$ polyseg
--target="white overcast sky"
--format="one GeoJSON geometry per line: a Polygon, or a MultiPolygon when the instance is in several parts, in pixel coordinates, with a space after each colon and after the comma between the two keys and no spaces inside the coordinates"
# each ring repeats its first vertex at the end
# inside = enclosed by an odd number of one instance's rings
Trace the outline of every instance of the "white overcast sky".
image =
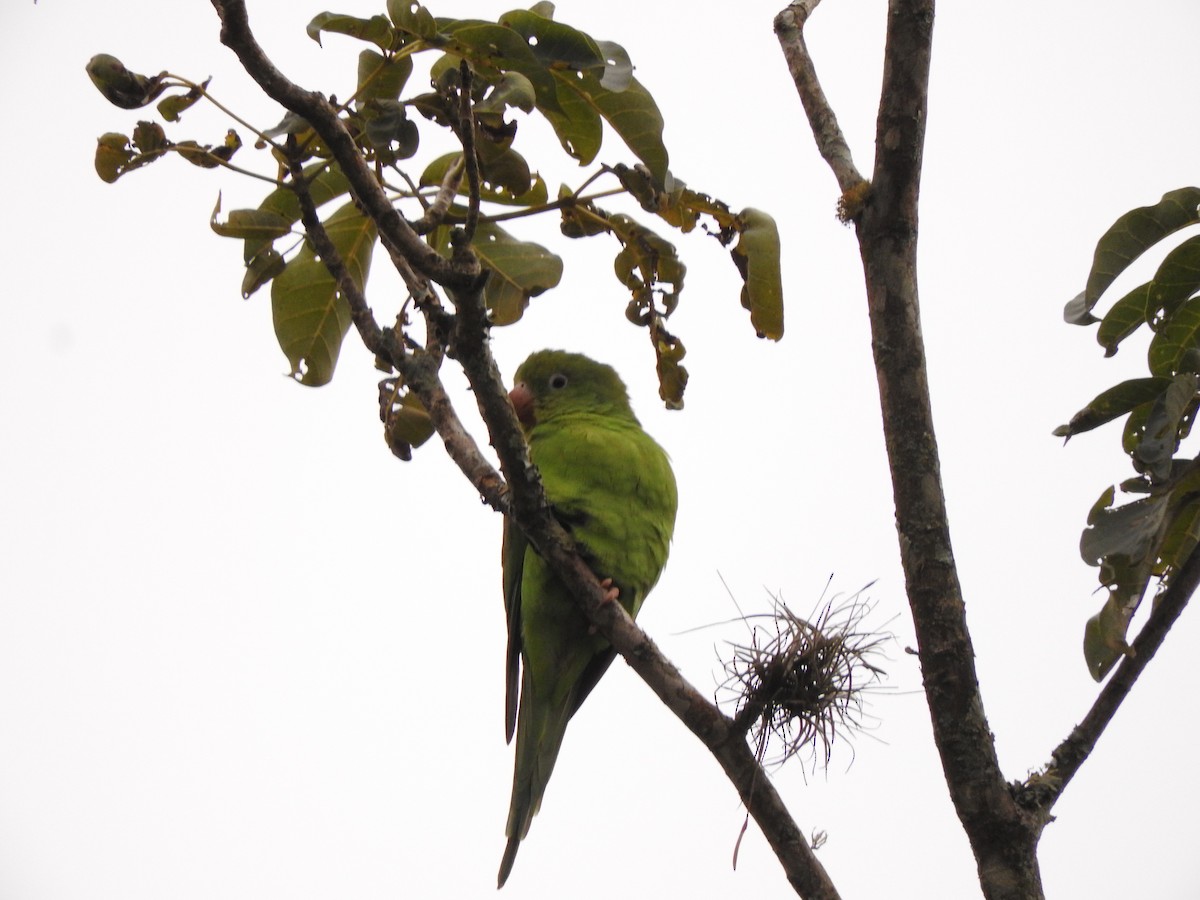
{"type": "MultiPolygon", "coordinates": [[[[209,2],[7,0],[0,15],[6,280],[0,323],[0,896],[3,900],[480,897],[493,895],[512,773],[502,725],[504,623],[499,592],[499,523],[432,443],[404,466],[387,453],[376,417],[375,371],[352,337],[333,385],[315,391],[291,384],[271,330],[267,293],[240,300],[241,248],[207,228],[219,190],[226,210],[256,203],[261,186],[169,159],[107,186],[91,170],[96,137],[145,117],[104,103],[83,74],[92,53],[112,52],[136,70],[213,77],[212,92],[256,124],[279,119],[222,46],[209,2]]],[[[690,268],[674,328],[690,348],[687,410],[670,414],[657,403],[645,334],[626,324],[609,242],[565,243],[550,223],[521,230],[566,257],[565,281],[494,341],[505,372],[539,346],[566,346],[615,363],[628,378],[641,419],[673,455],[683,499],[671,564],[643,613],[644,625],[701,690],[714,689],[724,641],[745,637],[736,625],[694,630],[735,616],[722,577],[747,612],[767,610],[773,593],[807,613],[826,587],[847,594],[872,581],[873,622],[894,634],[887,689],[872,697],[873,732],[839,751],[827,775],[785,766],[774,778],[803,830],[829,835],[819,855],[846,897],[957,898],[978,895],[973,862],[947,797],[929,732],[898,561],[859,262],[852,232],[835,222],[836,184],[817,156],[771,29],[776,3],[559,2],[557,18],[625,46],[664,113],[673,172],[733,205],[768,208],[783,233],[788,335],[779,346],[757,341],[737,301],[738,279],[723,250],[699,235],[676,241],[690,268]]],[[[1083,286],[1095,240],[1118,214],[1197,180],[1200,5],[1193,0],[942,4],[937,20],[922,210],[921,300],[951,520],[990,722],[1011,780],[1042,765],[1096,695],[1079,651],[1083,624],[1100,603],[1076,545],[1088,508],[1105,486],[1130,474],[1113,427],[1063,446],[1049,432],[1103,387],[1144,372],[1142,343],[1106,362],[1091,332],[1062,324],[1060,307],[1083,286]]],[[[543,809],[521,851],[505,898],[788,896],[780,868],[753,825],[731,870],[742,815],[736,796],[702,748],[619,661],[572,724],[543,809]]],[[[1040,852],[1048,896],[1197,898],[1194,652],[1200,630],[1189,610],[1057,810],[1040,852]]],[[[883,0],[827,0],[809,25],[810,44],[861,169],[870,170],[885,9],[883,0]]],[[[302,30],[321,5],[249,0],[252,22],[282,69],[309,87],[349,94],[358,43],[332,35],[321,50],[302,30]]],[[[434,14],[495,19],[509,7],[498,0],[436,0],[434,14]]],[[[228,124],[198,109],[169,135],[214,142],[228,124]]],[[[391,310],[397,288],[378,259],[370,298],[391,310]]],[[[587,173],[556,161],[542,169],[553,189],[587,173]]],[[[347,0],[334,10],[370,16],[383,0],[347,0]]],[[[472,399],[456,379],[452,390],[473,423],[472,399]]],[[[612,137],[601,159],[629,160],[612,137]]]]}

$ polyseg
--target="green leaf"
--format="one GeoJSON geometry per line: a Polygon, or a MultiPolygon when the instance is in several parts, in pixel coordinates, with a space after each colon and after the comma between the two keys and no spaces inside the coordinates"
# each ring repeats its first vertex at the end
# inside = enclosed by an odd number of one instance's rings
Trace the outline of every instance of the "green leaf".
{"type": "Polygon", "coordinates": [[[386,165],[400,159],[410,158],[417,153],[419,145],[419,132],[415,123],[408,119],[405,105],[398,100],[380,99],[371,101],[363,107],[363,117],[366,137],[376,153],[375,160],[386,165]]]}
{"type": "MultiPolygon", "coordinates": [[[[518,33],[500,24],[473,19],[440,21],[439,25],[447,41],[443,47],[449,54],[468,59],[474,66],[478,74],[490,80],[499,80],[503,71],[515,70],[525,75],[531,82],[540,81],[544,85],[549,85],[549,80],[527,41],[518,33]]],[[[451,64],[447,61],[439,61],[434,67],[434,71],[451,64]]],[[[452,67],[457,68],[457,62],[452,67]]]]}
{"type": "Polygon", "coordinates": [[[659,395],[668,409],[677,410],[684,408],[684,394],[689,376],[688,370],[680,363],[686,354],[686,349],[681,341],[661,329],[655,329],[656,370],[659,382],[659,395]]]}
{"type": "Polygon", "coordinates": [[[99,137],[94,162],[98,176],[106,182],[111,184],[124,174],[159,159],[174,146],[166,138],[161,126],[155,122],[139,121],[131,138],[119,133],[107,133],[99,137]]]}
{"type": "Polygon", "coordinates": [[[674,245],[638,222],[623,214],[607,215],[607,223],[624,246],[614,260],[614,270],[618,279],[632,292],[633,298],[626,312],[627,318],[639,325],[650,325],[657,315],[654,311],[653,292],[660,291],[666,316],[676,307],[686,274],[686,266],[678,256],[674,245]]]}
{"type": "Polygon", "coordinates": [[[1200,289],[1200,237],[1193,237],[1173,249],[1161,263],[1150,286],[1151,302],[1147,304],[1147,321],[1152,321],[1160,310],[1163,318],[1169,318],[1176,309],[1200,289]]]}
{"type": "MultiPolygon", "coordinates": [[[[541,176],[533,176],[531,181],[527,163],[514,151],[505,151],[520,161],[525,176],[519,177],[522,169],[514,168],[509,172],[502,166],[496,171],[488,171],[485,176],[485,183],[481,185],[480,200],[511,206],[530,207],[544,205],[548,200],[548,189],[541,176]],[[519,194],[515,193],[523,184],[525,189],[519,194]]],[[[440,187],[450,169],[461,157],[462,153],[449,153],[438,158],[429,164],[420,176],[419,184],[426,187],[433,186],[440,187]]],[[[469,195],[469,188],[464,178],[459,185],[457,193],[463,196],[469,195]]]]}
{"type": "MultiPolygon", "coordinates": [[[[1200,498],[1194,497],[1183,502],[1168,527],[1159,552],[1163,573],[1167,578],[1185,564],[1200,542],[1200,498]]],[[[1172,490],[1173,495],[1180,494],[1180,489],[1172,490]]]]}
{"type": "Polygon", "coordinates": [[[221,199],[219,195],[211,216],[210,225],[213,231],[221,236],[249,240],[257,240],[267,243],[290,232],[292,223],[278,213],[261,209],[239,209],[231,211],[223,224],[217,219],[221,209],[221,199]]]}
{"type": "Polygon", "coordinates": [[[1068,438],[1089,431],[1128,413],[1137,407],[1152,402],[1171,386],[1173,379],[1166,377],[1147,377],[1127,380],[1101,393],[1071,418],[1070,422],[1055,429],[1053,435],[1068,438]]]}
{"type": "MultiPolygon", "coordinates": [[[[627,88],[621,91],[601,90],[591,96],[604,117],[638,158],[646,165],[660,185],[665,185],[668,177],[669,158],[662,136],[664,122],[657,105],[648,91],[635,79],[631,79],[627,88]]],[[[588,76],[573,85],[583,91],[590,87],[592,78],[588,76]]]]}
{"type": "MultiPolygon", "coordinates": [[[[348,181],[336,165],[324,160],[305,167],[304,173],[308,183],[309,192],[314,204],[318,208],[334,199],[347,193],[349,189],[348,181]]],[[[277,216],[292,229],[301,218],[299,201],[291,185],[287,184],[276,189],[266,196],[258,208],[261,213],[277,216]]],[[[250,236],[246,242],[244,258],[248,263],[262,248],[262,241],[250,236]]]]}
{"type": "Polygon", "coordinates": [[[1097,334],[1097,340],[1105,349],[1105,357],[1110,357],[1116,353],[1120,343],[1148,321],[1149,314],[1151,282],[1134,289],[1114,304],[1101,321],[1097,334]]]}
{"type": "Polygon", "coordinates": [[[547,102],[545,95],[539,91],[537,108],[551,125],[564,150],[583,165],[590,164],[596,157],[602,144],[603,134],[602,118],[592,104],[588,103],[584,97],[557,78],[551,77],[554,88],[552,94],[553,102],[547,102]]]}
{"type": "MultiPolygon", "coordinates": [[[[339,167],[328,161],[321,161],[304,168],[304,175],[308,182],[309,192],[314,204],[318,208],[349,191],[349,182],[339,167]]],[[[301,216],[299,201],[293,189],[289,186],[283,186],[269,193],[260,205],[258,209],[277,213],[292,224],[298,222],[301,216]]]]}
{"type": "Polygon", "coordinates": [[[609,91],[618,92],[626,90],[632,83],[634,67],[628,53],[621,45],[607,41],[595,41],[605,62],[605,69],[601,81],[601,86],[609,91]]]}
{"type": "Polygon", "coordinates": [[[744,280],[741,298],[742,305],[751,312],[751,322],[759,336],[778,341],[783,337],[783,299],[780,269],[781,259],[780,241],[775,220],[765,212],[747,208],[738,216],[741,234],[739,242],[730,252],[744,280]]]}
{"type": "Polygon", "coordinates": [[[555,69],[552,73],[558,82],[558,98],[569,119],[558,123],[553,117],[549,117],[564,146],[584,164],[591,162],[600,146],[599,124],[595,126],[594,147],[588,156],[581,152],[583,146],[592,147],[586,140],[594,116],[598,115],[608,122],[631,150],[647,167],[659,185],[666,184],[669,157],[662,139],[663,121],[660,111],[649,92],[635,79],[631,79],[628,88],[618,92],[605,89],[592,73],[579,74],[555,69]],[[594,110],[590,117],[583,110],[594,110]],[[572,144],[568,146],[567,137],[571,138],[572,144]]]}
{"type": "Polygon", "coordinates": [[[481,178],[491,193],[506,194],[510,197],[522,196],[530,190],[532,183],[532,174],[525,158],[510,147],[499,145],[487,140],[480,140],[476,142],[477,157],[481,178]]]}
{"type": "Polygon", "coordinates": [[[277,251],[272,248],[268,247],[251,259],[247,264],[241,288],[243,298],[247,299],[265,284],[283,272],[286,267],[286,263],[283,256],[277,251]]]}
{"type": "Polygon", "coordinates": [[[1068,303],[1064,311],[1064,318],[1069,324],[1088,325],[1098,320],[1091,312],[1103,293],[1124,270],[1147,249],[1181,228],[1200,222],[1200,188],[1188,187],[1169,192],[1155,205],[1135,209],[1118,218],[1098,242],[1085,290],[1068,303]]]}
{"type": "Polygon", "coordinates": [[[203,92],[211,79],[206,79],[203,83],[183,94],[171,95],[158,102],[157,109],[166,121],[173,122],[178,122],[182,112],[191,107],[203,97],[203,92]]]}
{"type": "Polygon", "coordinates": [[[340,33],[361,40],[368,41],[375,44],[384,50],[391,49],[394,37],[391,23],[386,16],[376,15],[368,19],[330,12],[323,12],[316,15],[309,23],[306,29],[308,36],[321,45],[321,32],[340,33]]]}
{"type": "Polygon", "coordinates": [[[561,279],[563,268],[562,259],[537,243],[519,241],[495,224],[480,223],[472,246],[484,267],[489,270],[490,276],[485,284],[484,297],[493,325],[509,325],[520,319],[531,298],[557,285],[561,279]]]}
{"type": "Polygon", "coordinates": [[[387,58],[371,49],[365,49],[359,54],[358,71],[357,102],[360,107],[371,100],[397,100],[413,70],[413,62],[410,55],[399,55],[387,58]]]}
{"type": "Polygon", "coordinates": [[[1134,458],[1143,465],[1155,482],[1165,481],[1171,474],[1174,453],[1178,449],[1181,429],[1184,425],[1185,416],[1193,406],[1197,396],[1198,380],[1196,374],[1182,373],[1172,379],[1167,389],[1161,393],[1152,405],[1146,423],[1144,433],[1133,453],[1134,458]]]}
{"type": "Polygon", "coordinates": [[[1132,458],[1145,432],[1146,423],[1149,417],[1150,404],[1145,404],[1135,408],[1131,411],[1122,431],[1122,449],[1132,458]]]}
{"type": "Polygon", "coordinates": [[[392,402],[385,421],[385,435],[392,452],[402,459],[411,461],[411,449],[420,446],[431,438],[435,432],[430,415],[416,395],[409,391],[404,393],[392,402]]]}
{"type": "Polygon", "coordinates": [[[1126,636],[1129,622],[1133,611],[1127,611],[1117,596],[1110,596],[1100,612],[1087,621],[1084,637],[1084,653],[1089,672],[1096,682],[1102,681],[1115,664],[1129,652],[1126,636]]]}
{"type": "Polygon", "coordinates": [[[221,155],[216,152],[219,148],[215,148],[211,145],[202,145],[193,140],[185,140],[173,144],[172,149],[188,162],[198,167],[208,169],[219,168],[221,155]]]}
{"type": "Polygon", "coordinates": [[[155,122],[147,121],[139,121],[132,135],[132,143],[138,152],[144,155],[160,154],[172,146],[171,142],[167,140],[162,126],[155,122]]]}
{"type": "Polygon", "coordinates": [[[1093,507],[1080,543],[1081,556],[1090,564],[1100,566],[1100,582],[1110,590],[1105,606],[1085,627],[1084,652],[1089,671],[1095,679],[1101,680],[1126,649],[1125,636],[1129,622],[1140,603],[1152,575],[1170,507],[1167,494],[1156,494],[1115,508],[1111,507],[1114,494],[1110,486],[1093,507]]]}
{"type": "Polygon", "coordinates": [[[540,63],[547,68],[581,70],[594,69],[603,70],[606,62],[595,41],[588,35],[568,25],[554,21],[529,10],[515,10],[500,16],[499,25],[512,29],[522,37],[540,63]]]}
{"type": "Polygon", "coordinates": [[[94,166],[99,177],[107,183],[114,183],[128,168],[135,155],[129,144],[129,139],[122,133],[107,133],[97,138],[97,147],[94,159],[94,166]]]}
{"type": "Polygon", "coordinates": [[[475,114],[502,113],[508,108],[518,108],[527,113],[532,111],[536,102],[536,91],[529,78],[517,71],[505,72],[501,79],[491,86],[486,96],[475,105],[475,114]]]}
{"type": "Polygon", "coordinates": [[[144,107],[161,95],[167,86],[162,82],[168,73],[163,72],[156,76],[150,77],[129,71],[120,60],[108,54],[97,54],[90,59],[86,67],[86,72],[94,85],[111,104],[123,109],[134,109],[144,107]]]}
{"type": "Polygon", "coordinates": [[[416,39],[432,39],[438,34],[437,24],[433,17],[425,7],[414,3],[410,0],[387,0],[386,7],[389,17],[397,29],[416,39]]]}
{"type": "Polygon", "coordinates": [[[1117,507],[1094,508],[1080,541],[1080,551],[1083,558],[1089,565],[1100,565],[1109,557],[1122,556],[1134,562],[1143,561],[1154,545],[1167,513],[1166,497],[1155,495],[1117,507]]]}
{"type": "Polygon", "coordinates": [[[1200,348],[1200,298],[1194,298],[1187,301],[1169,316],[1151,342],[1148,352],[1149,369],[1153,375],[1170,376],[1180,371],[1189,351],[1200,348]]]}
{"type": "MultiPolygon", "coordinates": [[[[291,363],[293,377],[307,386],[322,386],[332,378],[342,342],[351,325],[349,305],[326,268],[306,241],[297,255],[272,282],[272,308],[275,330],[281,348],[291,363]]],[[[366,285],[376,233],[373,222],[362,214],[352,202],[343,206],[325,221],[325,229],[339,252],[353,281],[362,290],[366,285]]]]}

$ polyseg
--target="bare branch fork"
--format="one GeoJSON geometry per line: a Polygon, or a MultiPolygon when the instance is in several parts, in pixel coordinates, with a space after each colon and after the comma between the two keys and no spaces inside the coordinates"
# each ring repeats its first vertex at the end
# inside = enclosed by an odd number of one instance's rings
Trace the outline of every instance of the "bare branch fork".
{"type": "MultiPolygon", "coordinates": [[[[690,684],[618,604],[605,602],[605,592],[551,512],[487,340],[488,325],[478,263],[462,238],[451,261],[438,255],[392,205],[379,181],[360,156],[335,107],[323,95],[303,90],[284,76],[266,56],[252,34],[243,0],[211,0],[222,22],[221,39],[266,94],[311,124],[345,173],[355,200],[378,227],[381,240],[414,296],[429,297],[429,282],[442,286],[454,306],[453,315],[428,302],[424,310],[435,338],[448,337],[447,351],[461,365],[471,385],[504,476],[496,471],[459,420],[437,373],[442,354],[406,348],[397,331],[381,328],[320,222],[298,162],[291,165],[292,185],[300,201],[303,227],[351,308],[353,322],[365,346],[380,359],[393,366],[426,407],[447,451],[481,496],[495,509],[513,518],[547,562],[583,605],[590,620],[657,695],[707,747],[721,765],[776,854],[797,894],[810,900],[836,900],[838,893],[744,738],[728,717],[690,684]]],[[[479,180],[469,153],[469,139],[464,139],[465,172],[473,188],[479,180]]],[[[468,85],[464,86],[464,114],[460,137],[472,132],[466,100],[468,85]]],[[[436,202],[424,218],[436,217],[436,202]]]]}
{"type": "Polygon", "coordinates": [[[1138,639],[1081,724],[1055,749],[1046,775],[1025,785],[1005,783],[984,711],[948,527],[920,325],[916,268],[918,200],[926,114],[934,0],[890,0],[883,80],[876,132],[876,158],[870,185],[862,179],[821,86],[803,38],[802,28],[820,0],[797,0],[778,15],[774,27],[819,150],[843,190],[843,209],[856,226],[863,266],[902,561],[933,732],[951,798],[975,854],[983,892],[991,900],[1029,900],[1043,895],[1035,849],[1054,802],[1079,768],[1200,581],[1200,559],[1193,557],[1160,599],[1138,639]]]}

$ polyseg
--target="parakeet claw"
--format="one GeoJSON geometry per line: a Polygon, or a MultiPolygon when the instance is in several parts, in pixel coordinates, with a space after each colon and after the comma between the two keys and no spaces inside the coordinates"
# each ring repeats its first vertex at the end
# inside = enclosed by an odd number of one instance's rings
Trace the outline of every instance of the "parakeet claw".
{"type": "MultiPolygon", "coordinates": [[[[615,587],[611,578],[605,578],[600,581],[601,586],[605,591],[605,595],[602,602],[606,604],[616,601],[619,597],[620,593],[619,588],[615,587]]],[[[589,623],[587,634],[592,635],[598,633],[596,626],[589,623]]]]}

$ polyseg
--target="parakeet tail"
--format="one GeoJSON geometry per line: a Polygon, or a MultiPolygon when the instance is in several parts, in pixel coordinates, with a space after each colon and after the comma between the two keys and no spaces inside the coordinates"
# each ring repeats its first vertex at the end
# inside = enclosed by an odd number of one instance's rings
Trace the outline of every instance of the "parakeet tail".
{"type": "Polygon", "coordinates": [[[499,870],[497,888],[499,889],[503,887],[512,869],[520,842],[520,838],[509,838],[503,855],[499,870]]]}
{"type": "Polygon", "coordinates": [[[532,818],[538,811],[561,746],[567,725],[576,706],[573,689],[553,703],[534,697],[530,686],[529,673],[525,671],[522,678],[522,692],[517,724],[514,777],[506,834],[508,841],[498,873],[498,888],[503,886],[512,869],[520,842],[528,832],[532,818]]]}

